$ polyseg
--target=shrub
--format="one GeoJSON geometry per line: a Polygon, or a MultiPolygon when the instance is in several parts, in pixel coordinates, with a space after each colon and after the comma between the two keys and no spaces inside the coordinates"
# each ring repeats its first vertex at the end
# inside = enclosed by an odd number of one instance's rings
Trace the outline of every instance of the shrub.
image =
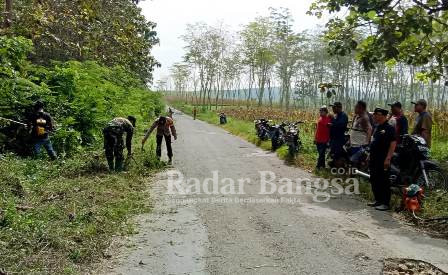
{"type": "MultiPolygon", "coordinates": [[[[141,122],[161,113],[164,107],[160,95],[149,91],[139,79],[121,67],[107,68],[91,61],[81,62],[74,61],[64,62],[55,62],[49,67],[31,65],[26,60],[26,56],[31,50],[30,41],[21,37],[9,38],[2,37],[0,41],[0,72],[3,76],[0,80],[0,93],[4,96],[0,97],[0,116],[20,121],[26,122],[32,110],[33,103],[40,98],[45,104],[45,110],[52,115],[55,121],[56,129],[52,137],[55,149],[64,156],[73,154],[83,146],[95,144],[99,141],[102,127],[115,116],[135,115],[141,122]]],[[[28,133],[16,125],[1,123],[0,128],[0,150],[13,150],[23,155],[30,155],[30,142],[28,133]]]]}

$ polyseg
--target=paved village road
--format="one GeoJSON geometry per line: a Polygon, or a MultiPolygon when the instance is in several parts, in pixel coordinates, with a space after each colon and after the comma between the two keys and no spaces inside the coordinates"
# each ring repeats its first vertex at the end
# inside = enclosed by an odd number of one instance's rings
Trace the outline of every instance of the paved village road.
{"type": "MultiPolygon", "coordinates": [[[[427,236],[396,220],[391,212],[378,212],[368,207],[355,196],[347,195],[333,195],[328,202],[320,203],[313,200],[316,189],[311,189],[311,194],[293,195],[282,195],[277,192],[270,195],[260,195],[261,181],[260,171],[270,171],[275,173],[277,186],[286,185],[280,178],[299,179],[312,178],[312,175],[303,170],[288,166],[274,154],[266,152],[218,127],[196,120],[180,112],[174,114],[179,138],[174,144],[175,159],[172,169],[157,176],[152,186],[151,199],[154,205],[154,212],[138,218],[139,233],[127,240],[130,244],[119,255],[106,273],[111,274],[380,274],[383,266],[382,261],[387,258],[409,258],[427,261],[448,272],[448,242],[427,236]],[[227,178],[235,180],[247,178],[251,181],[244,184],[244,195],[228,195],[222,194],[208,195],[170,196],[166,194],[169,174],[178,172],[183,174],[184,179],[196,178],[202,181],[213,176],[212,171],[218,171],[220,180],[227,178]],[[277,201],[254,202],[267,197],[277,201]],[[248,200],[235,202],[235,198],[248,200]],[[202,201],[187,201],[194,198],[202,201]]],[[[219,182],[219,187],[229,186],[223,190],[230,190],[228,181],[219,182]]]]}

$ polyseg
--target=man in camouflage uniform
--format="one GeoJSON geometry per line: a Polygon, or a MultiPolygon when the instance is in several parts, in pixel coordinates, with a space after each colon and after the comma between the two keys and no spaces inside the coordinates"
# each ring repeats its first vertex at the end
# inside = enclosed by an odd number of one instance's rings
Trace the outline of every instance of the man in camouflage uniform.
{"type": "Polygon", "coordinates": [[[171,164],[173,155],[171,143],[171,134],[176,141],[177,135],[173,120],[170,118],[161,116],[154,122],[150,129],[146,132],[145,136],[142,141],[142,148],[152,132],[157,128],[156,135],[156,141],[157,145],[156,152],[158,158],[160,159],[161,155],[161,149],[163,138],[165,138],[165,142],[166,144],[169,161],[168,163],[171,164]]]}
{"type": "Polygon", "coordinates": [[[132,139],[136,121],[136,118],[132,116],[128,116],[128,118],[120,118],[122,117],[115,118],[111,121],[108,124],[103,130],[104,140],[104,147],[107,160],[110,170],[119,172],[123,170],[123,166],[124,156],[123,154],[124,146],[123,136],[126,132],[126,146],[129,157],[132,153],[132,139]],[[115,167],[114,164],[114,159],[115,161],[115,167]]]}

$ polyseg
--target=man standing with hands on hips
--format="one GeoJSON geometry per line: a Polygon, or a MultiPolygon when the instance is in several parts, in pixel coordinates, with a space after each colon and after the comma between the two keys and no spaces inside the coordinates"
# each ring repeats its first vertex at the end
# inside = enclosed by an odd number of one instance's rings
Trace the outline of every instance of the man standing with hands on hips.
{"type": "Polygon", "coordinates": [[[391,160],[397,145],[395,129],[387,121],[388,110],[381,108],[376,108],[374,112],[374,120],[377,125],[375,129],[370,147],[370,157],[369,164],[371,175],[370,179],[375,200],[375,201],[369,204],[369,206],[375,207],[376,210],[385,211],[390,209],[389,205],[390,203],[391,195],[389,175],[391,160]]]}
{"type": "Polygon", "coordinates": [[[171,143],[171,134],[177,141],[177,135],[173,120],[168,117],[161,116],[153,123],[151,127],[146,133],[142,141],[142,149],[146,142],[152,132],[157,128],[156,133],[156,144],[157,142],[156,153],[159,160],[161,157],[161,150],[163,138],[165,138],[166,148],[167,146],[167,152],[169,159],[168,164],[172,164],[172,159],[173,155],[171,143]]]}

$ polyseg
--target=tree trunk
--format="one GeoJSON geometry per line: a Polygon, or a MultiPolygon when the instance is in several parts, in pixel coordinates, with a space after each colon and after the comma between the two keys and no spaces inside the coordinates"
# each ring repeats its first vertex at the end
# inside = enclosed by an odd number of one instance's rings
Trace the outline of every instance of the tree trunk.
{"type": "Polygon", "coordinates": [[[12,25],[12,4],[13,6],[12,0],[5,0],[4,20],[3,27],[5,29],[7,29],[11,27],[12,25]]]}

